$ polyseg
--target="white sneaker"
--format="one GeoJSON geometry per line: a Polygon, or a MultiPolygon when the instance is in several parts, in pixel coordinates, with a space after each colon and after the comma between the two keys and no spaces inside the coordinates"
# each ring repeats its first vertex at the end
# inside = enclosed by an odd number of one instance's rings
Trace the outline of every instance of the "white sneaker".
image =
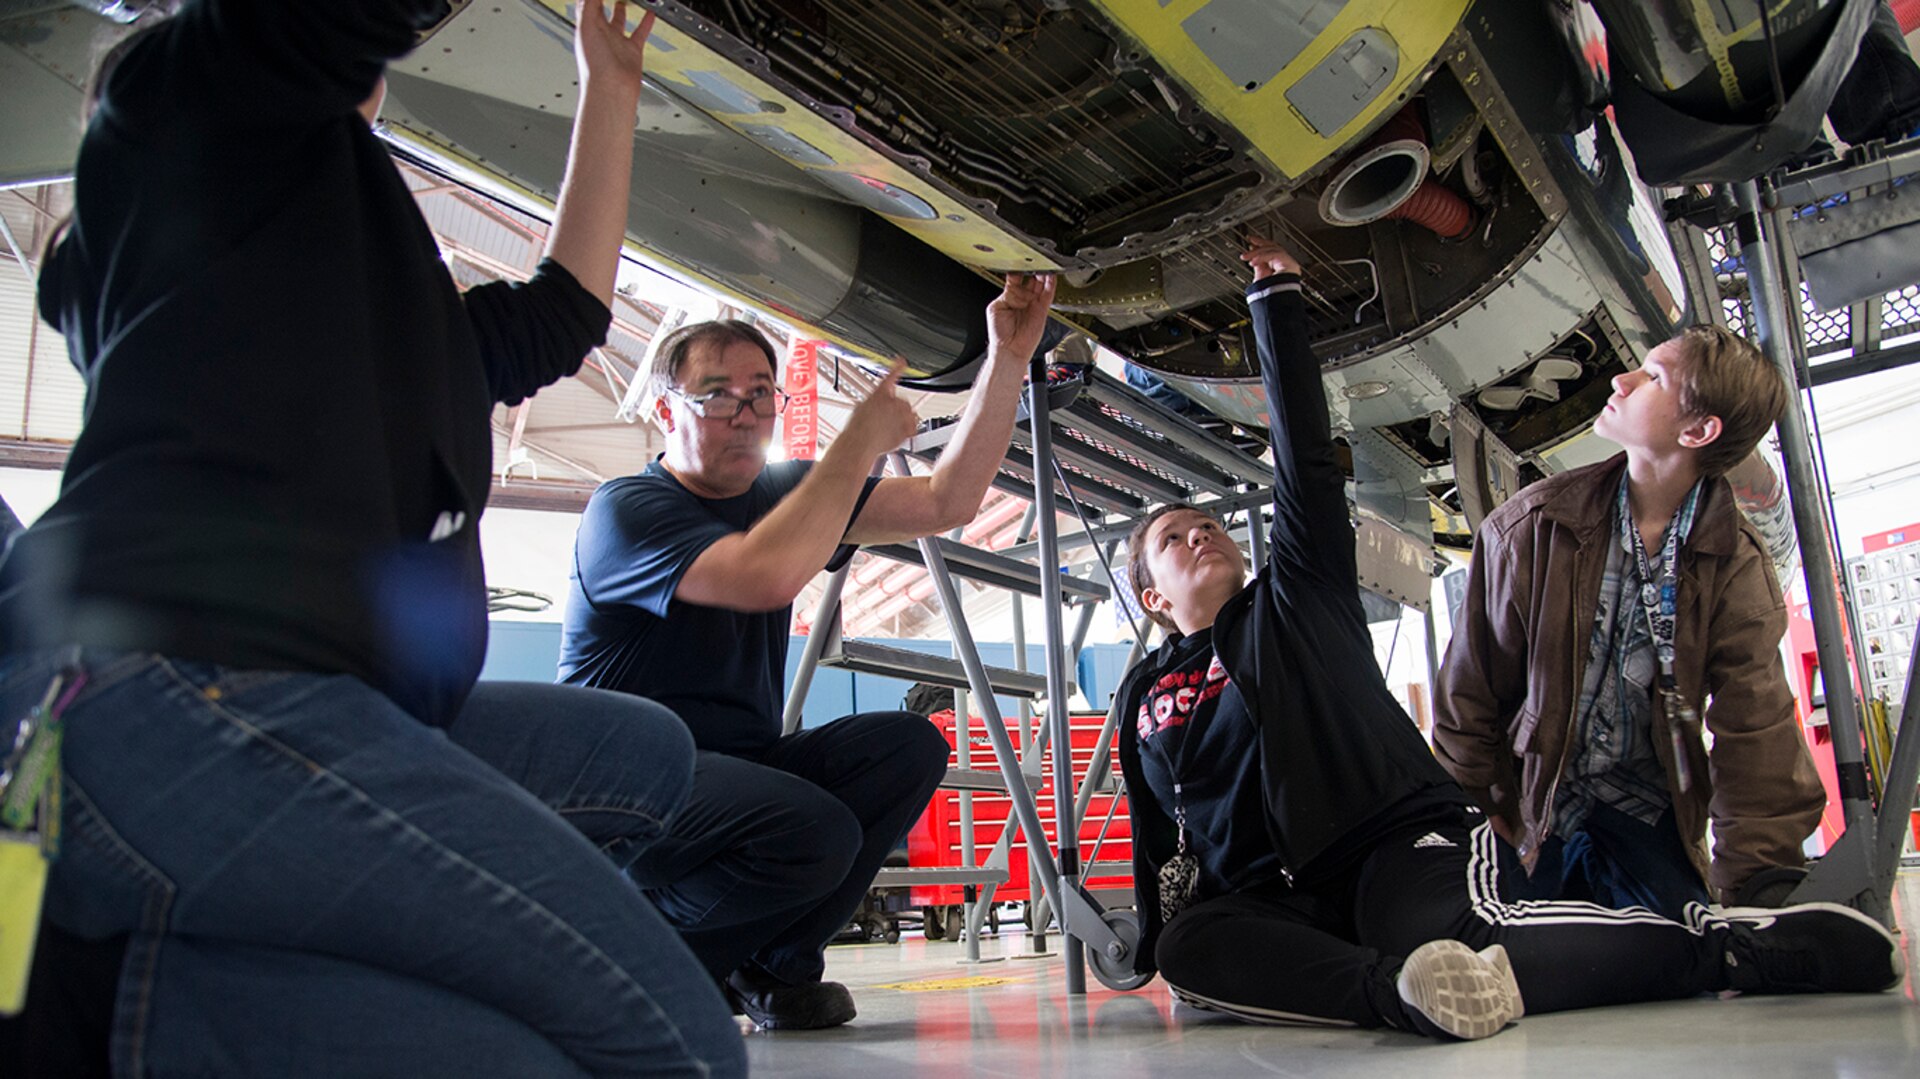
{"type": "Polygon", "coordinates": [[[1395,983],[1400,997],[1422,1033],[1432,1036],[1471,1040],[1489,1037],[1523,1014],[1524,1009],[1516,981],[1503,948],[1497,944],[1477,953],[1461,942],[1445,939],[1428,942],[1413,951],[1407,958],[1395,983]]]}
{"type": "Polygon", "coordinates": [[[1495,944],[1477,953],[1482,959],[1492,966],[1502,979],[1513,1000],[1514,1005],[1511,1020],[1516,1022],[1525,1016],[1524,1002],[1508,956],[1503,946],[1495,944]]]}

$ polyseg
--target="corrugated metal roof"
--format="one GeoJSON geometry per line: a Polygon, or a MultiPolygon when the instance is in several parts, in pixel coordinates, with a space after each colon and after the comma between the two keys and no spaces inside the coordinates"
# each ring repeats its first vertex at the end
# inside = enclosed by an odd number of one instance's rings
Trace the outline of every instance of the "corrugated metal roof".
{"type": "MultiPolygon", "coordinates": [[[[69,441],[78,434],[86,389],[68,359],[63,338],[38,318],[35,302],[35,281],[10,251],[0,245],[0,437],[69,441]]],[[[34,259],[52,222],[51,215],[64,214],[67,204],[67,184],[0,191],[0,216],[27,259],[34,259]],[[34,203],[45,201],[45,212],[34,203]]]]}
{"type": "MultiPolygon", "coordinates": [[[[9,253],[0,267],[0,435],[16,438],[24,437],[26,428],[25,406],[28,375],[32,365],[27,358],[35,335],[32,283],[9,253]]],[[[17,238],[23,234],[15,225],[15,215],[0,204],[0,213],[5,215],[17,238]]],[[[0,203],[13,201],[6,196],[0,196],[0,203]]]]}
{"type": "Polygon", "coordinates": [[[429,225],[442,241],[457,244],[524,274],[530,274],[537,263],[544,240],[545,226],[540,226],[535,230],[478,208],[462,192],[446,191],[416,199],[429,225]]]}

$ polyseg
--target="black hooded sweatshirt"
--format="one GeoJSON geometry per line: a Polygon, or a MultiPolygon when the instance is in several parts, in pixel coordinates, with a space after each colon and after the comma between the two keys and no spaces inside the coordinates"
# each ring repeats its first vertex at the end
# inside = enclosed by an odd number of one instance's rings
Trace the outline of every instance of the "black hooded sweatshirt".
{"type": "MultiPolygon", "coordinates": [[[[1267,563],[1249,584],[1225,603],[1211,626],[1215,651],[1257,722],[1265,820],[1242,825],[1268,831],[1288,885],[1308,889],[1340,872],[1386,834],[1423,819],[1455,820],[1470,801],[1436,761],[1415,726],[1384,683],[1358,594],[1354,532],[1333,443],[1321,368],[1309,349],[1299,278],[1286,273],[1255,281],[1247,292],[1270,415],[1274,460],[1273,515],[1267,563]]],[[[1157,803],[1141,769],[1139,736],[1131,722],[1119,723],[1120,753],[1132,818],[1134,874],[1144,938],[1134,957],[1140,972],[1155,970],[1153,946],[1161,928],[1157,872],[1175,850],[1176,835],[1169,809],[1157,803]]],[[[1120,687],[1121,717],[1135,716],[1144,694],[1175,660],[1178,636],[1135,665],[1120,687]]]]}

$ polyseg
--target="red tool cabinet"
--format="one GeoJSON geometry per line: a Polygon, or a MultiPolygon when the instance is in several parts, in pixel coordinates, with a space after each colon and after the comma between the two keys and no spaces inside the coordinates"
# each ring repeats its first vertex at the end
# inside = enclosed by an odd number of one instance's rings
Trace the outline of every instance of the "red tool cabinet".
{"type": "MultiPolygon", "coordinates": [[[[1090,890],[1131,889],[1131,833],[1125,798],[1112,793],[1095,794],[1079,829],[1082,866],[1096,863],[1096,875],[1086,880],[1090,890]],[[1114,814],[1096,853],[1094,845],[1111,808],[1114,814]]],[[[912,829],[908,842],[910,867],[962,867],[960,791],[938,790],[928,809],[912,829]]],[[[1003,823],[1012,815],[1011,800],[1005,792],[972,792],[976,861],[984,860],[1001,834],[1003,823]]],[[[1085,782],[1105,713],[1075,713],[1070,716],[1073,771],[1076,789],[1085,782]]],[[[1032,895],[1025,837],[1016,830],[1008,866],[1009,878],[995,890],[994,901],[1028,901],[1032,895]]],[[[943,909],[963,902],[962,885],[926,885],[911,889],[912,906],[943,909]]],[[[977,716],[971,725],[970,768],[977,771],[996,771],[995,756],[981,721],[977,716]]],[[[1048,747],[1044,770],[1046,783],[1036,794],[1050,849],[1055,839],[1052,788],[1052,746],[1048,747]]],[[[954,743],[953,711],[944,709],[929,718],[954,743]]],[[[1014,723],[1009,729],[1016,750],[1023,748],[1023,734],[1014,723]]],[[[1117,779],[1118,761],[1114,755],[1111,770],[1117,779]]],[[[956,752],[949,765],[958,766],[956,752]]]]}

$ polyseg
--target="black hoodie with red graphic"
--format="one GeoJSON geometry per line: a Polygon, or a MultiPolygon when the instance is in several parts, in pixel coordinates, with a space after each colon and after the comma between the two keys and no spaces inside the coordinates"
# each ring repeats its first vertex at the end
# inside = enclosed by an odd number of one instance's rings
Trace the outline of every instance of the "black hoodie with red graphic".
{"type": "MultiPolygon", "coordinates": [[[[1273,519],[1266,566],[1217,615],[1211,630],[1215,653],[1255,719],[1265,827],[1283,879],[1297,888],[1311,887],[1351,864],[1380,836],[1421,818],[1456,821],[1471,802],[1443,769],[1383,680],[1357,590],[1358,578],[1344,476],[1336,460],[1320,366],[1309,348],[1298,276],[1282,273],[1251,284],[1249,302],[1271,419],[1274,453],[1273,519]]],[[[1176,848],[1172,808],[1157,798],[1142,766],[1141,740],[1132,719],[1159,678],[1181,664],[1185,638],[1175,636],[1137,665],[1123,682],[1119,748],[1131,812],[1137,904],[1144,929],[1136,969],[1154,970],[1153,946],[1160,927],[1156,873],[1176,848]]]]}

